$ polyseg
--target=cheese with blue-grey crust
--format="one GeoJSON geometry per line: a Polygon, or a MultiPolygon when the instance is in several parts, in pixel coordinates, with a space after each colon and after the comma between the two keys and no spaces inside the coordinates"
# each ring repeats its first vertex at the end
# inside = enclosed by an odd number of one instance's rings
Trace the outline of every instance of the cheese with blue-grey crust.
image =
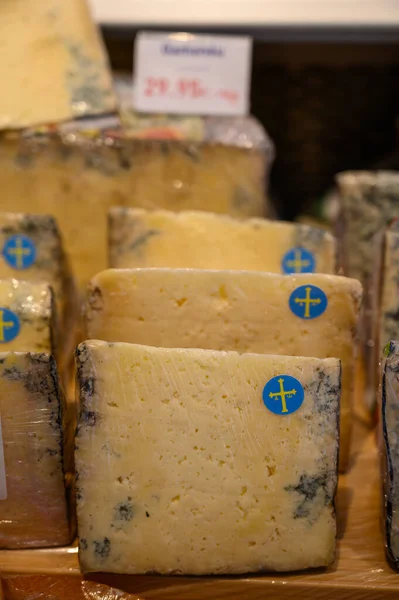
{"type": "Polygon", "coordinates": [[[80,564],[83,571],[104,571],[121,573],[230,574],[264,570],[287,571],[330,565],[334,560],[336,528],[334,502],[337,480],[339,424],[340,360],[246,354],[195,349],[168,349],[130,344],[87,341],[77,349],[78,384],[80,413],[76,440],[77,504],[80,564]]]}
{"type": "Polygon", "coordinates": [[[340,465],[343,470],[348,463],[352,409],[352,400],[355,378],[355,360],[358,320],[362,291],[359,281],[332,275],[311,274],[307,275],[284,275],[256,272],[150,268],[146,269],[110,269],[99,274],[91,282],[86,316],[88,338],[119,341],[165,347],[192,347],[299,356],[338,357],[342,362],[341,431],[340,465]]]}
{"type": "Polygon", "coordinates": [[[228,216],[204,212],[184,211],[178,213],[162,210],[147,211],[143,209],[116,207],[110,210],[108,220],[109,266],[113,268],[155,267],[256,270],[280,273],[294,273],[309,272],[334,273],[336,257],[335,241],[331,233],[305,225],[259,219],[239,220],[228,216]]]}

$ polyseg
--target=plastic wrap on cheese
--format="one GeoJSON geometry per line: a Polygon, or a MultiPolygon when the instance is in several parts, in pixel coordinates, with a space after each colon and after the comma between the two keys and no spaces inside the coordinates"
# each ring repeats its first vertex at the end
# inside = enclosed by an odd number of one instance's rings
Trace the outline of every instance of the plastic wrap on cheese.
{"type": "Polygon", "coordinates": [[[7,600],[122,600],[141,600],[137,595],[125,592],[106,585],[89,581],[82,581],[80,577],[64,576],[50,576],[40,575],[34,576],[30,575],[24,576],[5,576],[3,584],[4,592],[6,595],[7,600]]]}
{"type": "Polygon", "coordinates": [[[73,462],[72,447],[73,415],[68,412],[60,385],[54,358],[45,353],[3,352],[0,356],[0,425],[1,432],[0,451],[0,547],[9,549],[60,546],[70,543],[74,532],[74,520],[71,514],[73,462]]]}
{"type": "Polygon", "coordinates": [[[39,124],[53,123],[87,115],[102,114],[116,109],[116,105],[107,56],[98,31],[89,13],[86,0],[3,0],[0,4],[0,31],[1,47],[0,78],[3,83],[0,99],[0,129],[21,128],[39,124]]]}
{"type": "Polygon", "coordinates": [[[65,249],[82,288],[94,274],[107,267],[107,212],[114,205],[149,209],[162,208],[175,211],[188,210],[201,210],[230,214],[237,217],[262,217],[267,210],[266,187],[268,172],[273,155],[273,145],[259,124],[252,118],[233,119],[205,120],[204,133],[200,141],[187,138],[166,138],[161,127],[136,137],[130,129],[86,135],[81,131],[35,135],[4,134],[0,140],[0,210],[9,210],[9,198],[15,211],[53,215],[56,219],[65,242],[65,249]]]}

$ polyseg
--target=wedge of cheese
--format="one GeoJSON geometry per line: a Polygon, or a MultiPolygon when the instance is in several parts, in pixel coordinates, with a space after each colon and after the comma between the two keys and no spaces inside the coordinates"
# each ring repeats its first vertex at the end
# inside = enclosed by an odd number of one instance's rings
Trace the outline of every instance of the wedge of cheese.
{"type": "Polygon", "coordinates": [[[384,506],[384,527],[386,551],[387,557],[394,568],[399,569],[399,446],[398,442],[399,436],[399,382],[398,378],[399,368],[399,341],[391,341],[384,351],[382,375],[382,395],[380,420],[380,435],[382,455],[382,479],[384,506]]]}
{"type": "Polygon", "coordinates": [[[70,542],[73,532],[69,521],[66,495],[65,474],[68,467],[63,453],[64,439],[63,434],[64,402],[59,383],[54,359],[45,353],[0,353],[0,410],[1,428],[0,459],[0,548],[17,548],[51,546],[61,546],[70,542]]]}
{"type": "Polygon", "coordinates": [[[154,269],[108,270],[100,274],[91,281],[87,311],[87,334],[90,339],[121,341],[165,347],[198,348],[299,356],[315,356],[320,358],[337,357],[342,360],[343,378],[341,405],[341,430],[340,465],[343,470],[348,462],[354,381],[357,328],[362,291],[360,282],[339,276],[314,274],[294,276],[238,271],[154,269]]]}
{"type": "Polygon", "coordinates": [[[28,282],[11,279],[9,280],[0,280],[0,351],[44,352],[58,356],[59,350],[59,329],[56,308],[52,291],[48,284],[28,282]]]}
{"type": "Polygon", "coordinates": [[[264,132],[257,123],[262,143],[250,145],[252,119],[241,119],[240,130],[235,120],[227,119],[227,124],[222,127],[216,123],[209,127],[209,134],[202,142],[129,139],[128,132],[123,132],[119,138],[106,135],[90,137],[73,133],[27,137],[16,135],[3,135],[0,139],[0,179],[2,186],[0,210],[9,210],[9,198],[13,200],[13,211],[54,215],[61,230],[72,268],[83,290],[91,277],[108,266],[107,249],[107,213],[112,206],[117,205],[152,209],[158,207],[177,211],[189,209],[228,213],[238,217],[262,216],[265,211],[265,183],[272,150],[264,132]],[[225,130],[235,131],[238,135],[232,140],[225,135],[225,130]],[[247,146],[239,144],[242,139],[249,141],[247,146]]]}
{"type": "Polygon", "coordinates": [[[62,240],[58,227],[53,217],[45,215],[33,215],[17,213],[0,213],[0,279],[11,278],[17,278],[25,281],[44,282],[50,285],[54,293],[59,318],[61,334],[60,349],[63,355],[68,354],[75,342],[74,335],[74,324],[78,314],[78,307],[75,286],[70,268],[64,252],[62,240]]]}
{"type": "Polygon", "coordinates": [[[29,0],[29,11],[24,0],[14,0],[0,3],[0,35],[3,59],[0,65],[0,79],[7,82],[0,99],[0,129],[20,128],[43,123],[52,123],[90,114],[98,114],[116,109],[107,57],[99,34],[90,16],[85,0],[29,0]]]}
{"type": "Polygon", "coordinates": [[[338,425],[340,385],[340,365],[338,360],[243,354],[192,349],[167,349],[121,343],[90,341],[78,346],[77,359],[80,412],[75,454],[77,474],[77,503],[80,565],[83,571],[104,571],[131,573],[231,574],[268,570],[293,570],[329,565],[334,559],[336,525],[334,503],[337,479],[338,425]]]}
{"type": "Polygon", "coordinates": [[[227,216],[203,212],[185,212],[177,213],[161,210],[153,211],[115,207],[109,211],[109,258],[110,266],[116,268],[157,267],[255,270],[288,273],[314,272],[335,273],[335,241],[332,235],[322,230],[304,225],[257,219],[243,221],[227,216]]]}

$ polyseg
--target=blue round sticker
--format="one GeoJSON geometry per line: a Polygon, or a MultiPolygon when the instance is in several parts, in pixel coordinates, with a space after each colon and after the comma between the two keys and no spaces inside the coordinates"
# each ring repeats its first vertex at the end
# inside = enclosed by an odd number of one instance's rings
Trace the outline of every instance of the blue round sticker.
{"type": "Polygon", "coordinates": [[[300,247],[296,247],[288,251],[284,256],[281,263],[283,274],[308,273],[313,273],[315,270],[315,259],[311,251],[300,247]]]}
{"type": "Polygon", "coordinates": [[[292,376],[286,375],[278,375],[268,381],[263,390],[263,402],[270,411],[278,415],[288,415],[298,411],[304,400],[304,391],[300,382],[292,376]]]}
{"type": "Polygon", "coordinates": [[[304,285],[295,289],[290,296],[289,303],[290,308],[293,313],[300,318],[305,319],[313,319],[322,315],[325,311],[328,304],[328,300],[326,294],[320,288],[313,285],[304,285]]]}
{"type": "Polygon", "coordinates": [[[17,234],[18,235],[11,236],[4,245],[2,253],[5,260],[13,269],[23,270],[28,268],[36,261],[36,249],[34,243],[28,236],[17,234]]]}
{"type": "Polygon", "coordinates": [[[0,308],[0,343],[6,343],[11,341],[16,338],[19,333],[20,329],[20,322],[18,317],[15,313],[10,310],[6,308],[0,308]]]}

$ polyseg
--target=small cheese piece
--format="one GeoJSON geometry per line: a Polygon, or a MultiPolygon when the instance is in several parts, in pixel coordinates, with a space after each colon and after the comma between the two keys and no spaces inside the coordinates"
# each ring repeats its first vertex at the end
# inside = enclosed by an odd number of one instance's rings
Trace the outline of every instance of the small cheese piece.
{"type": "Polygon", "coordinates": [[[358,318],[362,292],[360,282],[339,276],[314,274],[293,276],[241,271],[174,270],[154,269],[108,270],[100,274],[92,280],[87,309],[88,338],[110,341],[120,341],[166,347],[192,347],[299,356],[315,356],[320,358],[337,357],[342,361],[343,377],[342,382],[340,468],[345,469],[349,456],[353,391],[355,375],[355,354],[358,318]]]}
{"type": "Polygon", "coordinates": [[[78,379],[80,392],[80,416],[76,441],[77,501],[80,564],[83,571],[107,571],[125,573],[233,574],[266,570],[286,571],[329,565],[334,559],[336,529],[334,503],[337,479],[338,423],[340,386],[340,365],[338,360],[243,354],[192,349],[169,349],[120,343],[90,341],[80,345],[77,354],[78,379]],[[278,414],[269,409],[262,397],[269,381],[279,376],[280,386],[288,394],[282,401],[279,393],[267,400],[276,404],[278,414]],[[291,411],[296,393],[305,395],[295,412],[291,411]],[[286,401],[288,415],[281,412],[286,401]]]}
{"type": "Polygon", "coordinates": [[[45,215],[34,215],[18,213],[0,213],[0,279],[13,277],[27,281],[48,283],[54,292],[62,335],[61,343],[63,354],[67,354],[75,343],[73,326],[78,312],[75,287],[70,268],[64,252],[61,236],[57,225],[53,217],[45,215]]]}
{"type": "Polygon", "coordinates": [[[85,0],[29,0],[29,11],[25,0],[14,0],[0,2],[0,35],[2,54],[0,66],[0,80],[6,82],[0,98],[0,129],[21,128],[43,123],[52,123],[84,115],[104,113],[115,109],[116,103],[112,90],[111,77],[107,57],[98,32],[90,16],[85,0]]]}
{"type": "Polygon", "coordinates": [[[51,288],[46,284],[12,280],[0,280],[0,351],[43,352],[58,355],[59,341],[59,330],[53,294],[51,288]]]}
{"type": "Polygon", "coordinates": [[[151,211],[114,207],[109,214],[109,240],[110,266],[117,268],[150,267],[226,269],[258,270],[280,273],[291,273],[312,272],[335,273],[335,241],[332,235],[325,231],[304,225],[257,219],[242,221],[226,216],[203,212],[187,212],[175,213],[168,211],[151,211]]]}
{"type": "Polygon", "coordinates": [[[382,375],[382,398],[380,419],[382,451],[382,466],[383,470],[382,477],[384,505],[386,554],[389,560],[395,568],[399,568],[399,442],[399,359],[399,342],[393,341],[385,348],[382,375]]]}
{"type": "Polygon", "coordinates": [[[343,266],[345,273],[349,276],[360,280],[364,285],[368,284],[372,269],[373,259],[373,236],[381,229],[386,226],[387,222],[398,215],[399,191],[399,173],[380,171],[382,172],[350,172],[338,174],[338,182],[340,190],[342,226],[343,237],[342,241],[344,250],[343,266]]]}
{"type": "Polygon", "coordinates": [[[72,530],[69,524],[64,476],[66,468],[63,455],[63,432],[64,402],[59,385],[55,361],[48,354],[12,353],[0,353],[0,409],[3,462],[0,475],[0,522],[0,548],[18,548],[65,545],[71,541],[72,530]]]}

